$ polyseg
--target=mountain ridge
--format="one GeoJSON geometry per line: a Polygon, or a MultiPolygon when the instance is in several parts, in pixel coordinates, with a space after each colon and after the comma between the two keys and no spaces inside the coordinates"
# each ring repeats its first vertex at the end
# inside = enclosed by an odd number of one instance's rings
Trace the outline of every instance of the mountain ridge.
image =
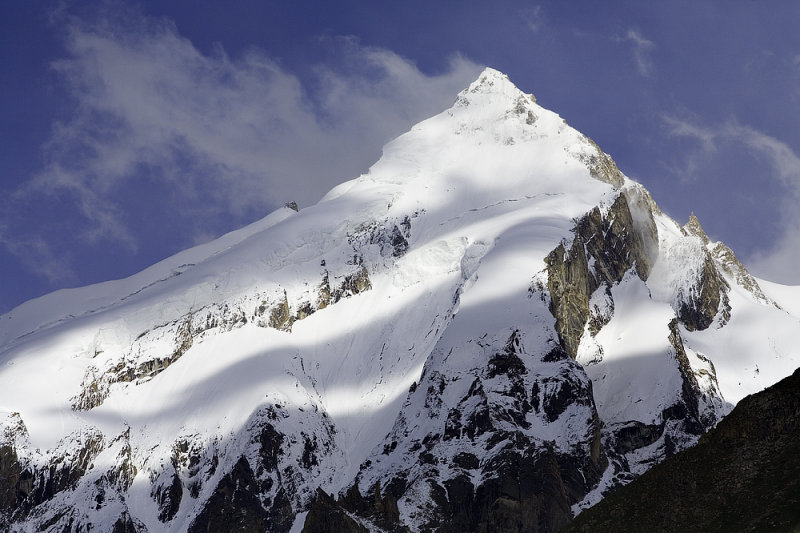
{"type": "Polygon", "coordinates": [[[798,367],[798,317],[776,305],[759,284],[723,245],[709,241],[695,219],[682,227],[662,213],[644,187],[626,177],[598,146],[514,86],[504,74],[488,68],[443,111],[386,145],[382,158],[365,174],[333,189],[317,204],[296,212],[287,207],[215,242],[183,252],[128,279],[43,297],[2,316],[0,480],[11,489],[0,500],[0,516],[10,528],[131,528],[137,531],[201,531],[226,521],[234,528],[283,531],[326,527],[318,509],[373,530],[556,530],[580,509],[691,443],[726,414],[739,398],[798,367]]]}

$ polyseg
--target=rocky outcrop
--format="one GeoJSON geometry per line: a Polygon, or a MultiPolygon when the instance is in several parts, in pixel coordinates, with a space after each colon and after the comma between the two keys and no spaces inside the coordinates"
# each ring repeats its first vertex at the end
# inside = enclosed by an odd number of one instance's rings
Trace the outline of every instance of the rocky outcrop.
{"type": "MultiPolygon", "coordinates": [[[[568,246],[563,242],[547,256],[547,287],[550,299],[550,309],[556,319],[556,330],[562,345],[569,355],[576,358],[579,343],[590,314],[590,299],[597,289],[604,285],[607,291],[612,285],[621,281],[625,273],[634,267],[640,279],[646,280],[656,255],[658,239],[652,214],[636,191],[620,193],[606,214],[597,207],[576,222],[572,243],[568,246]]],[[[593,326],[598,331],[601,323],[593,326]]]]}
{"type": "Polygon", "coordinates": [[[488,353],[485,366],[464,377],[450,378],[436,367],[427,367],[419,384],[413,386],[406,401],[409,412],[404,412],[386,439],[383,451],[365,462],[355,483],[336,502],[351,514],[368,520],[387,531],[427,531],[452,532],[475,531],[555,531],[571,518],[571,507],[596,485],[607,465],[601,442],[600,422],[594,407],[591,382],[556,341],[548,353],[528,354],[521,331],[514,330],[502,342],[478,341],[488,353]],[[569,445],[540,440],[535,428],[551,424],[556,428],[568,423],[574,432],[569,445]],[[420,419],[440,421],[439,432],[416,432],[412,423],[420,419]],[[397,509],[400,505],[414,508],[415,523],[404,523],[397,509]],[[421,408],[418,417],[413,414],[412,404],[421,408]]]}
{"type": "Polygon", "coordinates": [[[289,528],[276,529],[268,528],[268,513],[263,507],[259,499],[260,490],[254,474],[247,460],[243,456],[230,472],[223,477],[199,514],[188,529],[189,533],[212,533],[218,531],[236,531],[244,533],[260,533],[267,530],[274,531],[285,531],[289,528]]]}
{"type": "MultiPolygon", "coordinates": [[[[335,278],[336,285],[331,285],[332,274],[325,269],[316,294],[311,296],[315,303],[307,301],[290,302],[286,290],[280,290],[280,296],[268,299],[263,296],[256,296],[260,301],[251,313],[246,311],[246,303],[236,304],[221,304],[199,310],[183,318],[141,333],[133,342],[128,352],[119,359],[108,359],[104,370],[92,364],[87,370],[79,391],[72,399],[72,408],[78,411],[89,410],[103,404],[115,383],[143,383],[158,375],[184,355],[194,344],[215,331],[229,331],[249,323],[284,331],[291,331],[292,325],[319,310],[372,288],[369,272],[360,256],[356,255],[354,261],[347,272],[335,278]],[[140,348],[149,344],[160,345],[169,344],[169,350],[154,354],[140,348]]],[[[396,243],[397,250],[404,250],[402,241],[388,241],[396,243]]]]}
{"type": "MultiPolygon", "coordinates": [[[[669,340],[674,349],[675,356],[682,381],[681,398],[682,403],[685,408],[680,410],[684,424],[683,428],[686,433],[699,436],[709,427],[713,426],[716,421],[715,413],[706,413],[705,416],[710,418],[701,420],[701,414],[698,400],[704,393],[700,388],[694,372],[688,359],[678,325],[677,317],[669,323],[669,340]]],[[[712,373],[711,377],[716,385],[716,376],[712,373]]]]}
{"type": "Polygon", "coordinates": [[[770,305],[778,306],[772,300],[765,295],[757,281],[747,270],[728,246],[721,242],[711,243],[710,253],[717,267],[736,282],[735,283],[750,292],[757,301],[770,305]]]}
{"type": "Polygon", "coordinates": [[[147,528],[140,522],[132,518],[128,512],[123,512],[114,524],[110,533],[147,533],[147,528]]]}
{"type": "Polygon", "coordinates": [[[318,489],[316,497],[309,510],[301,533],[368,533],[369,530],[363,525],[352,517],[348,513],[333,497],[318,489]]]}
{"type": "Polygon", "coordinates": [[[155,486],[151,495],[158,505],[158,519],[162,522],[167,522],[173,519],[177,513],[183,496],[183,487],[179,477],[175,471],[171,477],[171,481],[165,485],[155,486]]]}
{"type": "Polygon", "coordinates": [[[578,159],[586,165],[592,177],[599,180],[610,184],[619,190],[624,184],[624,176],[610,156],[602,151],[598,145],[590,138],[584,136],[584,141],[589,145],[589,149],[578,154],[578,159]]]}
{"type": "Polygon", "coordinates": [[[563,242],[546,258],[548,290],[550,297],[550,309],[556,319],[555,327],[564,348],[572,357],[576,357],[580,339],[589,316],[589,298],[592,293],[591,284],[592,283],[582,237],[576,234],[569,252],[563,242]]]}
{"type": "MultiPolygon", "coordinates": [[[[30,458],[22,459],[21,452],[27,452],[25,444],[28,434],[18,413],[11,416],[18,432],[11,434],[8,420],[0,446],[0,527],[5,528],[10,524],[24,519],[39,506],[51,500],[58,495],[72,491],[82,483],[87,472],[94,467],[93,461],[110,446],[98,430],[89,430],[77,433],[61,441],[49,460],[40,457],[35,461],[30,458]]],[[[125,490],[129,485],[124,465],[120,470],[115,464],[107,471],[103,480],[98,482],[98,488],[107,482],[125,490]]],[[[56,512],[50,521],[55,524],[68,515],[56,512]]]]}
{"type": "Polygon", "coordinates": [[[687,290],[680,290],[675,302],[675,309],[681,323],[690,331],[703,330],[709,327],[719,317],[719,325],[724,325],[730,318],[730,307],[728,295],[730,287],[716,265],[727,264],[727,269],[735,280],[741,280],[752,287],[754,295],[760,293],[760,289],[755,281],[733,255],[728,256],[725,252],[726,247],[720,243],[712,244],[696,216],[692,213],[688,222],[682,228],[684,234],[699,238],[703,245],[702,252],[702,267],[696,278],[692,280],[687,290]],[[715,261],[709,250],[710,246],[719,255],[722,261],[715,261]]]}
{"type": "Polygon", "coordinates": [[[699,443],[667,460],[607,497],[597,505],[583,512],[563,531],[567,533],[605,531],[648,532],[657,531],[672,532],[695,531],[719,532],[738,531],[797,531],[800,527],[800,507],[796,504],[800,491],[800,442],[797,438],[800,427],[800,369],[794,374],[762,392],[745,398],[717,426],[701,437],[699,443]]]}
{"type": "Polygon", "coordinates": [[[23,468],[13,446],[3,443],[0,447],[0,527],[8,527],[12,513],[26,501],[33,489],[34,476],[31,472],[23,468]]]}
{"type": "Polygon", "coordinates": [[[412,220],[421,214],[416,212],[409,216],[405,216],[400,219],[375,222],[360,227],[348,235],[348,240],[356,253],[361,253],[365,246],[378,246],[381,256],[388,258],[396,258],[401,257],[408,251],[412,220]]]}
{"type": "Polygon", "coordinates": [[[681,323],[690,331],[707,329],[719,315],[722,325],[730,319],[730,306],[727,293],[731,288],[717,269],[709,253],[704,250],[704,255],[702,271],[699,276],[686,291],[678,294],[677,307],[676,312],[681,323]]]}

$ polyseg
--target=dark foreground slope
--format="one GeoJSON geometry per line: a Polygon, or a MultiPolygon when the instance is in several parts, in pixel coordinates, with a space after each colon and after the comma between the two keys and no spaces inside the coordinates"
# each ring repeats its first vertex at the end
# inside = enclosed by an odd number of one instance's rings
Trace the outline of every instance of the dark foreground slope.
{"type": "Polygon", "coordinates": [[[563,533],[610,531],[644,532],[651,533],[656,531],[751,532],[800,532],[800,368],[790,376],[764,391],[747,397],[715,428],[701,438],[698,444],[657,466],[630,484],[621,488],[594,507],[585,511],[564,529],[563,533]]]}

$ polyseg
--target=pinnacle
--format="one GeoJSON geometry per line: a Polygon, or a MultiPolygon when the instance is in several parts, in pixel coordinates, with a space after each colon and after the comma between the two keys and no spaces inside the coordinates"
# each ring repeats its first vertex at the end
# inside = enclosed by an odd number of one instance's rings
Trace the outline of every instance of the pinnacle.
{"type": "Polygon", "coordinates": [[[486,67],[474,82],[468,87],[468,93],[501,94],[523,93],[511,81],[507,75],[497,70],[490,67],[486,67]]]}
{"type": "Polygon", "coordinates": [[[688,221],[684,226],[684,229],[690,234],[701,238],[705,244],[708,244],[710,241],[709,237],[707,236],[694,212],[692,212],[688,221]]]}
{"type": "Polygon", "coordinates": [[[520,112],[528,108],[528,104],[535,104],[537,99],[531,94],[526,94],[511,81],[507,75],[491,67],[486,67],[477,78],[468,87],[460,93],[456,101],[456,107],[466,107],[472,104],[495,106],[499,105],[503,112],[512,109],[520,112]]]}

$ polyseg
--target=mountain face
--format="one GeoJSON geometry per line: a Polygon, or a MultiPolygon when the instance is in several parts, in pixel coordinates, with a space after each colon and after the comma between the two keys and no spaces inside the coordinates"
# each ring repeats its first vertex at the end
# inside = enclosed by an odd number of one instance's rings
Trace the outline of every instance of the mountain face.
{"type": "Polygon", "coordinates": [[[754,279],[724,244],[710,241],[694,216],[682,227],[660,211],[646,189],[622,174],[609,155],[495,70],[488,69],[448,108],[385,146],[382,158],[365,174],[332,190],[318,204],[299,211],[284,207],[252,225],[168,259],[128,279],[58,292],[27,303],[0,318],[0,528],[15,531],[294,531],[555,531],[605,494],[694,443],[743,397],[774,383],[800,366],[800,287],[784,287],[754,279]]]}
{"type": "Polygon", "coordinates": [[[702,437],[697,445],[680,453],[649,471],[582,514],[562,532],[614,531],[619,529],[619,517],[625,517],[625,532],[668,532],[699,531],[724,533],[732,531],[772,531],[777,532],[800,531],[800,443],[797,438],[800,433],[800,370],[763,391],[743,399],[729,415],[702,437]]]}

